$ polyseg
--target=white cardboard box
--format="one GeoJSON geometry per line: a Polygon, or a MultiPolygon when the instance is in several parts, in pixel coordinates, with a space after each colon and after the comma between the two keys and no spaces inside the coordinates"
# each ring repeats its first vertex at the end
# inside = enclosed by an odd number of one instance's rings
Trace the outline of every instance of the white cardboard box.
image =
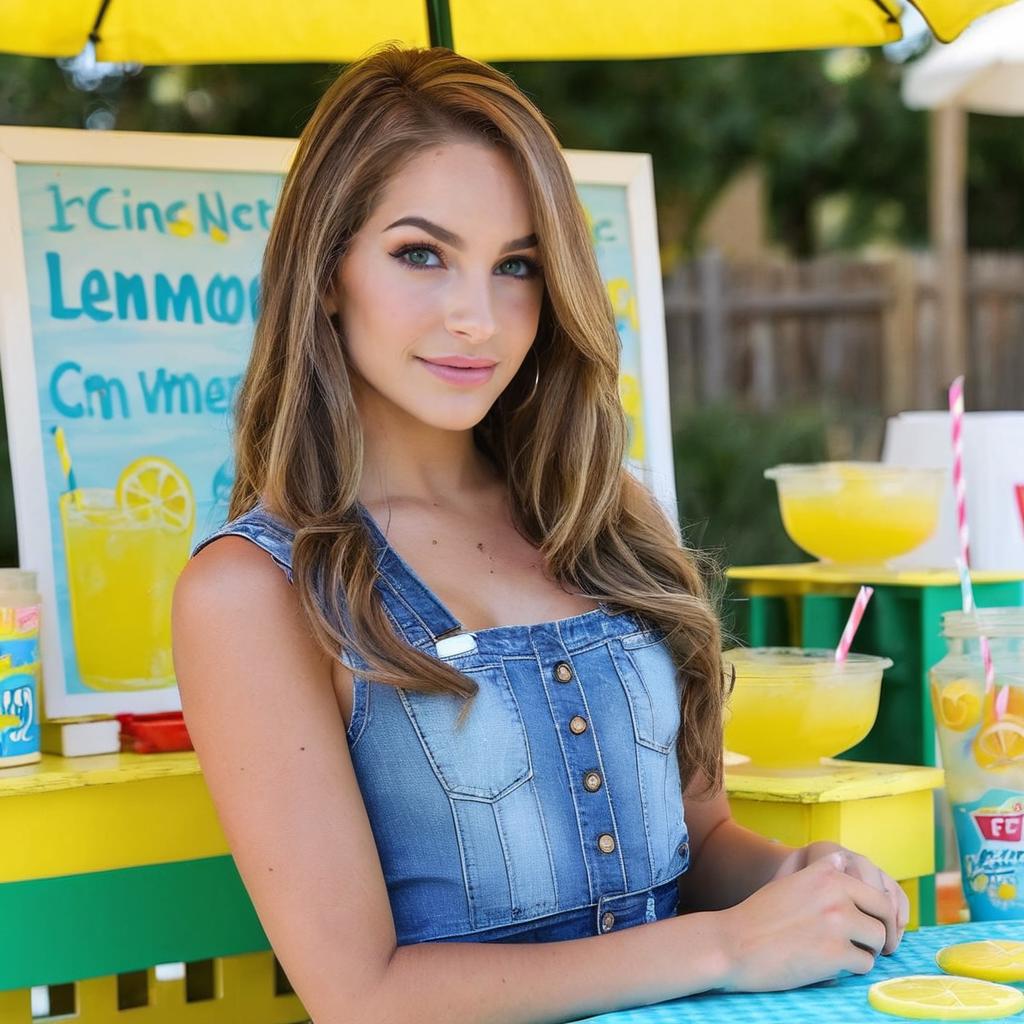
{"type": "MultiPolygon", "coordinates": [[[[981,412],[964,414],[964,460],[972,569],[1024,572],[1024,412],[981,412]]],[[[913,552],[891,562],[894,568],[953,568],[959,551],[952,480],[951,418],[948,412],[905,412],[888,420],[882,458],[887,464],[942,467],[950,472],[942,500],[939,523],[934,536],[913,552]]]]}

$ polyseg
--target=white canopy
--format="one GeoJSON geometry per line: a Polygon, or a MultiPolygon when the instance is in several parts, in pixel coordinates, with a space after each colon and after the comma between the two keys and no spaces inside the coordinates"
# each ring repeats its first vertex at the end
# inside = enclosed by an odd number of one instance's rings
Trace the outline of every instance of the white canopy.
{"type": "Polygon", "coordinates": [[[1006,115],[1024,115],[1024,0],[1018,0],[1011,5],[988,14],[969,27],[960,38],[948,45],[936,44],[924,57],[909,68],[903,78],[903,99],[907,106],[918,110],[954,105],[973,112],[1006,115]]]}

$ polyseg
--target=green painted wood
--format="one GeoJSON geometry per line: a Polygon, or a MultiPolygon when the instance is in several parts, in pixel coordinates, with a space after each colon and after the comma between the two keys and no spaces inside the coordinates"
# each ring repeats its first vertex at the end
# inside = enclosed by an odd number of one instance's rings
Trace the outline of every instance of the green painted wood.
{"type": "Polygon", "coordinates": [[[17,989],[139,970],[161,963],[198,960],[268,950],[270,946],[231,857],[225,856],[38,880],[0,884],[0,990],[17,989]]]}
{"type": "Polygon", "coordinates": [[[742,638],[747,646],[787,646],[788,615],[786,598],[759,596],[751,598],[746,602],[747,632],[742,638]]]}

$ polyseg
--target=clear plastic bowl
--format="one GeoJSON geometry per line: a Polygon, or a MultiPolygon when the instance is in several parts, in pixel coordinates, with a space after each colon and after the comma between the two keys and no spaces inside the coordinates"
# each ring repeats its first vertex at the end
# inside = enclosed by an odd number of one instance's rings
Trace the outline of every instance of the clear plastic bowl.
{"type": "Polygon", "coordinates": [[[941,499],[947,476],[947,470],[860,462],[830,462],[804,465],[780,465],[764,471],[766,477],[776,482],[783,525],[791,539],[803,550],[825,562],[855,566],[877,566],[915,549],[932,535],[937,525],[941,499]]]}
{"type": "Polygon", "coordinates": [[[733,649],[723,654],[728,673],[730,665],[735,668],[735,684],[727,706],[725,722],[725,746],[729,751],[747,756],[758,766],[808,766],[818,764],[821,758],[835,756],[855,745],[869,733],[877,716],[883,672],[893,664],[889,658],[851,653],[843,663],[836,663],[832,650],[769,647],[733,649]]]}

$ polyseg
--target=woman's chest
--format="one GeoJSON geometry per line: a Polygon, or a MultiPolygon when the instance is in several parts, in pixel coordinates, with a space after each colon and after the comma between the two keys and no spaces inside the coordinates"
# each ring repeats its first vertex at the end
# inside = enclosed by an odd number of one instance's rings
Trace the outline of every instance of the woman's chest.
{"type": "MultiPolygon", "coordinates": [[[[387,524],[387,539],[390,546],[461,626],[462,631],[473,632],[508,625],[528,625],[568,618],[597,609],[599,602],[566,589],[546,571],[543,554],[497,514],[491,521],[475,518],[452,519],[430,514],[390,516],[377,512],[387,524]]],[[[349,668],[335,661],[333,684],[346,729],[351,722],[354,697],[354,678],[349,668]]]]}
{"type": "Polygon", "coordinates": [[[569,590],[548,572],[542,552],[517,532],[511,521],[497,512],[490,515],[454,516],[421,511],[417,514],[392,515],[386,536],[391,547],[467,632],[507,625],[525,625],[574,616],[597,608],[599,602],[569,590]]]}

